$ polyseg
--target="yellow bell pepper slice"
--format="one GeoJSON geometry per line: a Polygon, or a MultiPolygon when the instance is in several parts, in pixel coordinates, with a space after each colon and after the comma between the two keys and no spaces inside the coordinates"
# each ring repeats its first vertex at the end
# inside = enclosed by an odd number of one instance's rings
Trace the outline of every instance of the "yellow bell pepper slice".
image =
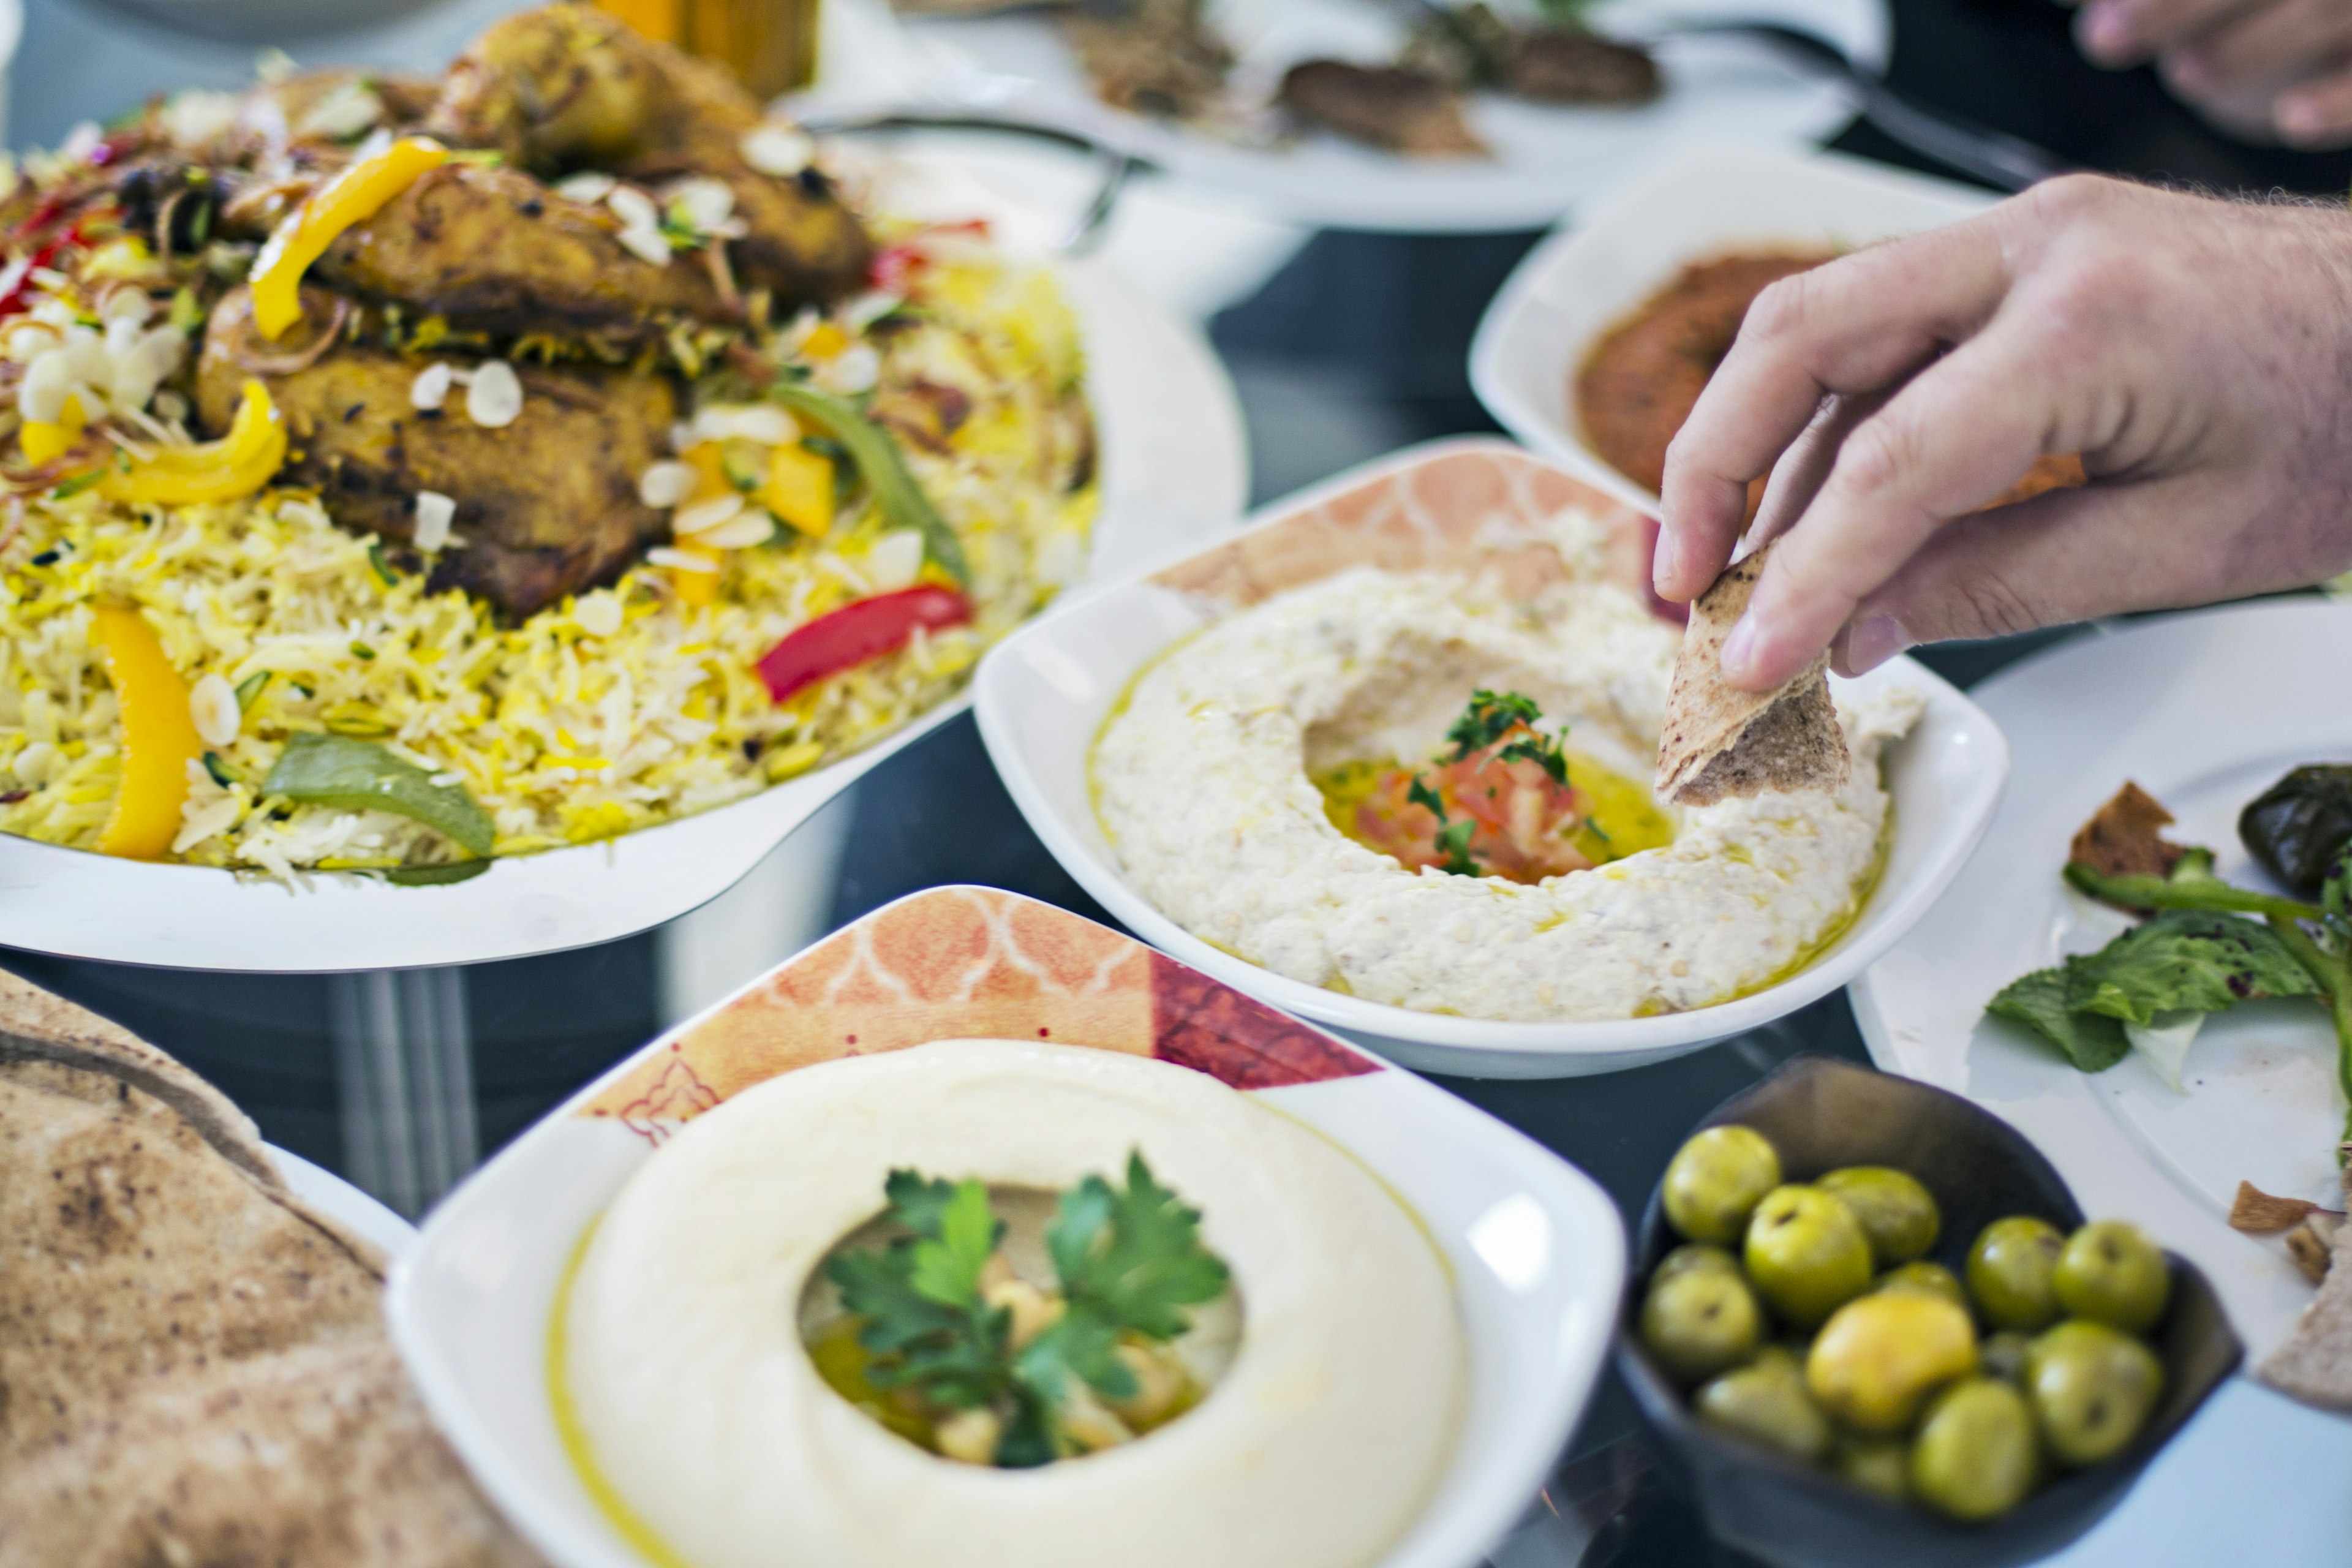
{"type": "Polygon", "coordinates": [[[835,466],[829,458],[802,444],[795,443],[772,449],[766,480],[758,495],[761,504],[777,518],[806,536],[821,536],[830,529],[836,510],[835,466]]]}
{"type": "MultiPolygon", "coordinates": [[[[689,607],[705,607],[716,602],[720,582],[720,574],[719,570],[702,571],[675,568],[670,573],[674,589],[681,604],[689,607]]],[[[673,546],[683,553],[709,561],[715,569],[724,561],[724,552],[714,547],[681,542],[673,546]]]]}
{"type": "Polygon", "coordinates": [[[278,226],[256,258],[250,277],[255,322],[264,337],[275,340],[301,318],[298,287],[308,268],[343,231],[371,217],[427,172],[449,161],[449,150],[428,137],[408,137],[396,142],[383,153],[351,164],[318,190],[278,226]]]}
{"type": "Polygon", "coordinates": [[[25,459],[35,466],[49,462],[71,450],[87,427],[87,417],[78,395],[68,393],[58,422],[26,421],[20,429],[20,447],[25,459]]]}
{"type": "Polygon", "coordinates": [[[168,854],[182,825],[182,810],[189,787],[187,763],[201,757],[204,746],[192,717],[189,689],[168,658],[153,627],[137,608],[102,605],[94,611],[94,636],[102,651],[120,709],[122,763],[118,795],[97,845],[101,853],[131,858],[158,860],[168,854]]]}
{"type": "Polygon", "coordinates": [[[186,505],[237,500],[258,491],[275,477],[286,459],[289,441],[284,421],[261,381],[249,378],[244,384],[241,401],[227,434],[219,440],[191,447],[160,448],[147,458],[108,471],[96,486],[101,495],[120,502],[186,505]]]}

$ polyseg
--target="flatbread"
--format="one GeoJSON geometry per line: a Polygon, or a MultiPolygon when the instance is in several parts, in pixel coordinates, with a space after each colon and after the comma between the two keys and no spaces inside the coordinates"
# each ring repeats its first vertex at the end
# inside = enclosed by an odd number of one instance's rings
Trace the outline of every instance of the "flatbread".
{"type": "Polygon", "coordinates": [[[1794,679],[1767,693],[1750,693],[1729,685],[1720,671],[1723,641],[1745,611],[1769,552],[1769,545],[1729,567],[1693,605],[1685,637],[1670,685],[1657,761],[1655,789],[1660,798],[1683,805],[1704,805],[1729,797],[1771,792],[1835,792],[1846,784],[1852,763],[1828,689],[1826,652],[1794,679]]]}
{"type": "MultiPolygon", "coordinates": [[[[2262,1379],[2294,1398],[2331,1409],[2352,1412],[2352,1224],[2345,1224],[2336,1232],[2329,1267],[2313,1302],[2305,1310],[2293,1334],[2263,1363],[2259,1370],[2262,1379]]],[[[2352,1168],[2345,1175],[2346,1191],[2352,1194],[2352,1168]]]]}
{"type": "Polygon", "coordinates": [[[250,1121],[198,1076],[127,1031],[9,975],[0,974],[0,1568],[129,1568],[157,1563],[232,1565],[331,1562],[420,1568],[485,1568],[537,1562],[488,1508],[428,1424],[391,1350],[380,1313],[383,1259],[373,1246],[309,1209],[285,1189],[250,1121]]]}

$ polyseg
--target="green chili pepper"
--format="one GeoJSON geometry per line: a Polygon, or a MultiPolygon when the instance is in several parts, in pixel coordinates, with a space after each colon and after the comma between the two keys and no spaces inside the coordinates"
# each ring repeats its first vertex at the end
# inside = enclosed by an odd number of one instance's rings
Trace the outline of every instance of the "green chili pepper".
{"type": "Polygon", "coordinates": [[[278,795],[296,804],[327,805],[351,810],[382,810],[410,817],[441,833],[476,855],[487,858],[493,852],[494,827],[487,814],[462,786],[433,784],[431,774],[375,743],[331,734],[305,731],[293,734],[262,785],[264,795],[278,795]]]}
{"type": "Polygon", "coordinates": [[[370,542],[365,552],[373,569],[386,588],[397,585],[398,577],[390,565],[379,542],[370,542]]]}
{"type": "Polygon", "coordinates": [[[401,886],[433,886],[452,884],[467,880],[488,870],[491,864],[490,859],[482,858],[438,865],[399,867],[384,871],[384,880],[401,886]]]}
{"type": "Polygon", "coordinates": [[[960,542],[910,474],[896,444],[885,431],[843,401],[804,386],[782,384],[770,388],[769,395],[840,445],[847,452],[876,497],[890,527],[917,529],[924,540],[927,557],[968,590],[971,580],[960,542]]]}
{"type": "Polygon", "coordinates": [[[208,750],[203,753],[202,763],[207,773],[218,786],[227,789],[236,782],[238,776],[220,756],[217,752],[208,750]]]}
{"type": "Polygon", "coordinates": [[[251,675],[235,688],[235,696],[241,712],[248,710],[269,681],[273,672],[263,670],[251,675]]]}

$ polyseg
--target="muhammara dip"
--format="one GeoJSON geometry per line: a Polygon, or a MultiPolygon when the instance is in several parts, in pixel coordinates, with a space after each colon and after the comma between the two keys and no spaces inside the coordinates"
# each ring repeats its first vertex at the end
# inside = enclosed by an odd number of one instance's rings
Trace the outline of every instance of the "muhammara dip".
{"type": "Polygon", "coordinates": [[[1415,1221],[1359,1164],[1324,1139],[1200,1072],[1114,1051],[1030,1042],[963,1040],[830,1062],[774,1078],[695,1120],[635,1173],[599,1225],[567,1298],[561,1365],[592,1462],[652,1534],[695,1568],[1358,1568],[1375,1558],[1416,1515],[1452,1450],[1464,1393],[1465,1354],[1449,1279],[1415,1221]],[[894,1433],[821,1380],[793,1310],[831,1252],[876,1216],[893,1170],[1054,1193],[1123,1168],[1137,1153],[1200,1215],[1201,1239],[1228,1267],[1241,1300],[1240,1348],[1199,1404],[1130,1443],[1026,1469],[958,1462],[894,1433]]]}
{"type": "Polygon", "coordinates": [[[1092,758],[1100,818],[1129,879],[1161,910],[1192,933],[1286,976],[1386,1004],[1498,1020],[1606,1020],[1705,1006],[1761,986],[1802,960],[1855,910],[1874,867],[1888,805],[1875,763],[1882,743],[1907,731],[1924,704],[1917,692],[1892,689],[1838,710],[1853,766],[1840,790],[1761,793],[1682,812],[1666,843],[1536,881],[1412,868],[1339,830],[1319,784],[1352,763],[1421,765],[1437,755],[1473,693],[1531,699],[1549,725],[1566,725],[1566,781],[1619,792],[1651,773],[1681,636],[1625,591],[1598,579],[1571,525],[1561,542],[1573,579],[1525,602],[1470,578],[1357,568],[1276,597],[1207,628],[1146,672],[1101,734],[1092,758]]]}

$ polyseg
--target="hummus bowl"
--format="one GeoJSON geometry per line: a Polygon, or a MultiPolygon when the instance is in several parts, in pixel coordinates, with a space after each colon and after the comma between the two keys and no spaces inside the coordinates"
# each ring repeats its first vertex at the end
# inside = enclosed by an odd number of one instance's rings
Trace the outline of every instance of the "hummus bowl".
{"type": "MultiPolygon", "coordinates": [[[[1622,919],[1605,932],[1612,964],[1670,968],[1643,949],[1643,930],[1696,955],[1758,933],[1802,956],[1797,966],[1726,960],[1725,974],[1746,977],[1712,991],[1625,992],[1624,1016],[1597,1016],[1606,1004],[1559,1006],[1582,1019],[1529,1018],[1528,998],[1456,977],[1451,995],[1430,991],[1428,1007],[1398,1005],[1266,968],[1198,935],[1163,911],[1114,847],[1106,826],[1126,789],[1098,744],[1143,675],[1192,635],[1282,595],[1295,606],[1346,602],[1344,575],[1360,568],[1479,581],[1511,604],[1533,605],[1562,586],[1591,595],[1594,578],[1629,589],[1594,613],[1615,628],[1591,668],[1591,682],[1635,693],[1621,705],[1628,713],[1664,692],[1657,641],[1671,663],[1672,631],[1641,617],[1652,526],[1643,514],[1546,461],[1500,441],[1443,442],[1387,459],[1271,508],[1228,542],[1072,602],[1010,638],[982,665],[975,694],[982,733],[1014,799],[1049,849],[1095,898],[1147,942],[1267,1003],[1328,1026],[1376,1053],[1426,1070],[1499,1077],[1569,1076],[1658,1060],[1760,1026],[1843,985],[1914,922],[1957,872],[1987,825],[2007,768],[2005,743],[1983,713],[1924,667],[1904,658],[1833,689],[1843,708],[1861,715],[1901,710],[1909,731],[1882,750],[1879,773],[1892,816],[1858,900],[1832,919],[1817,898],[1803,922],[1775,932],[1784,892],[1737,897],[1736,879],[1786,889],[1801,876],[1804,845],[1789,835],[1731,847],[1726,863],[1771,867],[1781,881],[1727,872],[1696,926],[1674,903],[1692,891],[1680,840],[1655,861],[1636,855],[1524,888],[1528,898],[1562,905],[1520,935],[1496,916],[1477,937],[1470,915],[1427,922],[1432,941],[1450,936],[1462,974],[1541,993],[1546,962],[1567,988],[1586,984],[1577,948],[1554,934],[1590,898],[1580,878],[1602,877],[1622,919]],[[1571,569],[1559,541],[1573,534],[1580,563],[1571,569]],[[1609,647],[1635,649],[1611,668],[1609,647]]],[[[1305,868],[1331,879],[1310,910],[1357,910],[1359,900],[1453,895],[1462,885],[1364,857],[1336,833],[1320,836],[1365,866],[1305,868]]],[[[1613,768],[1627,787],[1644,794],[1649,758],[1620,742],[1613,768]]],[[[1254,818],[1230,827],[1236,843],[1270,829],[1254,818]]],[[[1846,796],[1874,795],[1865,761],[1846,796]]],[[[1388,656],[1330,655],[1343,671],[1388,656]]],[[[1654,720],[1636,716],[1620,728],[1654,734],[1654,720]]],[[[1227,778],[1203,773],[1203,788],[1231,791],[1227,778]]],[[[1271,908],[1289,893],[1287,883],[1256,900],[1271,908]]],[[[1578,733],[1608,740],[1606,720],[1578,733]]],[[[1583,767],[1571,737],[1568,772],[1583,767]]]]}
{"type": "MultiPolygon", "coordinates": [[[[665,1457],[656,1447],[621,1472],[594,1428],[595,1384],[576,1375],[583,1345],[627,1346],[590,1291],[609,1240],[636,1228],[644,1201],[713,1149],[741,1171],[822,1141],[902,1140],[929,1114],[950,1131],[929,1173],[1034,1183],[1036,1150],[1127,1134],[1089,1116],[1039,1138],[1034,1118],[998,1119],[1011,1170],[970,1154],[971,1136],[1006,1103],[971,1073],[995,1057],[1034,1051],[1098,1087],[1173,1077],[1175,1089],[1109,1112],[1164,1127],[1151,1161],[1203,1214],[1202,1238],[1232,1262],[1242,1290],[1240,1353],[1197,1407],[1119,1451],[1024,1471],[952,1463],[891,1438],[814,1383],[826,1374],[817,1341],[799,1368],[749,1363],[745,1383],[791,1373],[828,1433],[797,1483],[834,1506],[877,1478],[909,1506],[849,1511],[877,1529],[927,1512],[905,1479],[929,1467],[932,1521],[951,1493],[984,1510],[1019,1504],[1006,1561],[1041,1561],[1017,1537],[1054,1513],[1039,1483],[1083,1471],[1065,1491],[1102,1493],[1123,1477],[1181,1475],[1190,1436],[1232,1452],[1255,1403],[1289,1408],[1322,1395],[1252,1347],[1257,1323],[1290,1348],[1326,1337],[1278,1290],[1252,1297],[1251,1221],[1218,1233],[1234,1127],[1278,1120],[1273,1163],[1342,1169],[1423,1264],[1459,1331],[1452,1439],[1400,1406],[1355,1414],[1352,1427],[1430,1455],[1423,1499],[1361,1560],[1368,1568],[1468,1568],[1508,1533],[1534,1498],[1591,1394],[1613,1330],[1625,1259],[1622,1220],[1600,1187],[1543,1148],[1461,1101],[1099,924],[1006,891],[951,887],[916,893],[845,928],[635,1053],[509,1147],[436,1209],[394,1271],[386,1300],[394,1338],[433,1415],[491,1499],[551,1561],[566,1568],[637,1568],[706,1561],[638,1521],[665,1457]],[[794,1096],[803,1070],[805,1138],[741,1138],[757,1114],[794,1096]],[[840,1115],[826,1095],[861,1074],[892,1100],[840,1115]],[[1197,1127],[1194,1159],[1163,1124],[1197,1127]]],[[[725,1429],[735,1406],[690,1371],[711,1342],[712,1303],[773,1260],[698,1247],[714,1231],[709,1205],[688,1205],[652,1236],[688,1289],[675,1315],[648,1320],[642,1363],[614,1355],[620,1381],[658,1390],[664,1424],[725,1429]]],[[[1325,1259],[1326,1289],[1390,1311],[1360,1260],[1360,1228],[1345,1224],[1299,1254],[1325,1259]]],[[[824,1206],[821,1194],[753,1174],[758,1224],[824,1206]]],[[[792,1322],[794,1283],[755,1289],[754,1334],[792,1322]]],[[[1276,1206],[1311,1225],[1323,1210],[1276,1189],[1276,1206]]],[[[860,1157],[902,1160],[900,1142],[860,1157]]],[[[795,1543],[824,1537],[814,1517],[795,1543]]],[[[786,1439],[769,1461],[791,1466],[786,1439]]]]}

